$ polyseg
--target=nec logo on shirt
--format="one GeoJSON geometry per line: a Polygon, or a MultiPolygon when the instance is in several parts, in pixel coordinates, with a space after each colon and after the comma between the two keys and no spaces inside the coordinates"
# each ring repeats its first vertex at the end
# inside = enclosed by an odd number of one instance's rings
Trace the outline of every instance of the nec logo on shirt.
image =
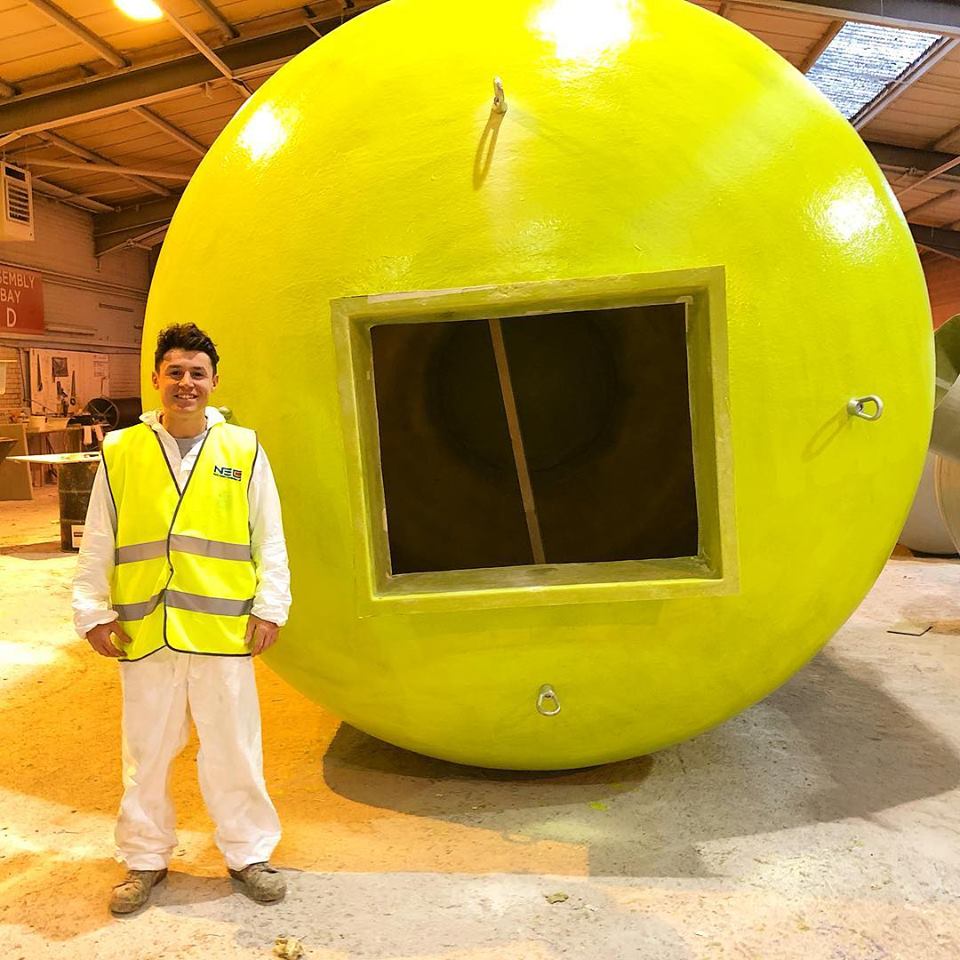
{"type": "Polygon", "coordinates": [[[214,466],[213,471],[215,476],[218,476],[239,481],[242,479],[242,471],[231,467],[223,466],[214,466]]]}

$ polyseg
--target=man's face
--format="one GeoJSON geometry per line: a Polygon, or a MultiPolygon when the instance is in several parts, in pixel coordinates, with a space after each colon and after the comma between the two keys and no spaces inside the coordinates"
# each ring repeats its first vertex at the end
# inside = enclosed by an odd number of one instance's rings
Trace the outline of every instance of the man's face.
{"type": "Polygon", "coordinates": [[[172,415],[191,414],[204,409],[211,393],[218,383],[218,376],[214,374],[210,358],[206,353],[171,349],[163,357],[159,369],[152,374],[153,386],[159,390],[161,405],[165,413],[172,415]]]}

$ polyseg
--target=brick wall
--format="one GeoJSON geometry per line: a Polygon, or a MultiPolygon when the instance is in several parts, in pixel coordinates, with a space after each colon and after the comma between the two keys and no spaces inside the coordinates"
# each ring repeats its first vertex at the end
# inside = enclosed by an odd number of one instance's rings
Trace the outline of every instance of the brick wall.
{"type": "Polygon", "coordinates": [[[0,422],[5,421],[19,414],[23,408],[24,400],[24,390],[20,352],[17,348],[0,346],[0,361],[12,360],[14,363],[1,363],[6,369],[6,391],[0,395],[0,422]]]}

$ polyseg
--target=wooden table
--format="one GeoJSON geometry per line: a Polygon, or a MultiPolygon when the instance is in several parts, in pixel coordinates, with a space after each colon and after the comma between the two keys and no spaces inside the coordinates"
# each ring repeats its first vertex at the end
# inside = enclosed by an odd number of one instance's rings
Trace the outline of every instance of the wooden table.
{"type": "MultiPolygon", "coordinates": [[[[53,427],[46,426],[39,428],[26,428],[27,452],[32,455],[39,455],[78,452],[82,449],[82,426],[59,426],[53,427]],[[62,435],[63,439],[62,443],[55,444],[54,439],[62,435]]],[[[45,484],[48,474],[53,473],[43,462],[31,461],[31,469],[34,487],[39,487],[45,484]]]]}

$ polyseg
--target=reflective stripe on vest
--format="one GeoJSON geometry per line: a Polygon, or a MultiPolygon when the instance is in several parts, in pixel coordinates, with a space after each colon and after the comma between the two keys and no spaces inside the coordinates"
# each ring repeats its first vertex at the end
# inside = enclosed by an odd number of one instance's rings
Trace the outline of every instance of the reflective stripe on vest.
{"type": "MultiPolygon", "coordinates": [[[[252,560],[250,544],[238,544],[209,540],[178,534],[171,534],[169,540],[171,549],[180,552],[223,559],[247,561],[252,560]]],[[[164,556],[167,549],[167,539],[145,543],[133,544],[117,549],[115,553],[115,564],[120,564],[134,562],[164,556]]]]}
{"type": "Polygon", "coordinates": [[[237,600],[209,597],[169,590],[165,590],[148,600],[140,603],[123,604],[117,603],[114,607],[122,622],[130,622],[144,619],[163,601],[168,607],[205,613],[232,616],[241,616],[252,611],[253,599],[237,600]]]}
{"type": "Polygon", "coordinates": [[[110,433],[104,443],[104,463],[117,514],[117,537],[111,596],[121,625],[133,642],[125,649],[125,659],[139,660],[165,645],[186,652],[232,655],[249,654],[243,641],[257,583],[251,553],[247,491],[258,448],[254,432],[227,424],[214,424],[208,431],[182,495],[157,434],[146,424],[110,433]]]}

